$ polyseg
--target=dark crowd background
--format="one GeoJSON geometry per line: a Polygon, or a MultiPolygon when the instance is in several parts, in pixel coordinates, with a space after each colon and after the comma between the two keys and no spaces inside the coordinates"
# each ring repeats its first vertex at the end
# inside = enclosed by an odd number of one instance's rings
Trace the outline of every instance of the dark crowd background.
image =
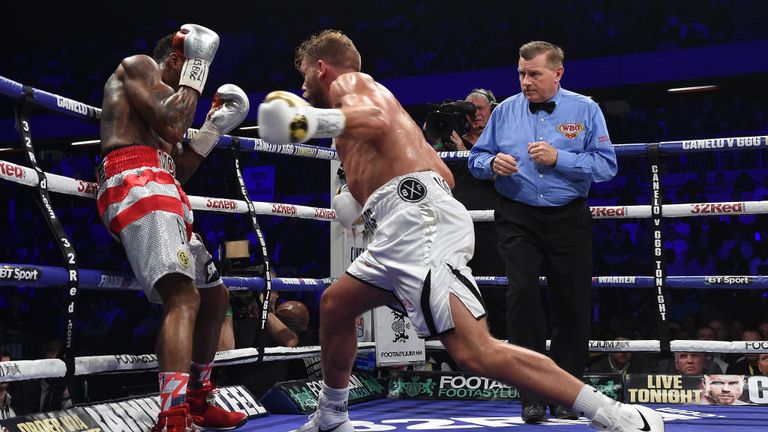
{"type": "MultiPolygon", "coordinates": [[[[603,1],[469,2],[420,0],[371,2],[252,2],[246,10],[182,14],[156,5],[133,4],[120,11],[93,10],[101,19],[64,21],[53,10],[44,14],[19,6],[2,30],[0,76],[95,106],[101,106],[102,86],[123,56],[150,52],[156,40],[189,21],[209,26],[221,35],[221,48],[213,63],[205,93],[212,93],[218,85],[232,81],[253,94],[276,89],[299,89],[302,78],[293,66],[293,49],[310,34],[324,28],[342,29],[354,40],[363,57],[363,70],[380,80],[511,68],[506,80],[514,84],[518,46],[538,38],[562,45],[566,54],[564,87],[592,96],[603,109],[614,144],[765,134],[768,127],[768,70],[723,76],[708,76],[706,67],[692,72],[685,82],[666,82],[662,76],[629,85],[589,88],[568,87],[569,62],[643,53],[702,48],[713,64],[745,65],[765,60],[738,56],[717,47],[762,40],[768,50],[768,2],[744,0],[603,1]],[[714,91],[679,94],[665,92],[667,87],[705,83],[719,85],[714,91]]],[[[669,275],[768,275],[768,232],[765,215],[665,218],[664,245],[669,275]]],[[[768,156],[764,150],[665,156],[662,187],[666,203],[768,200],[768,174],[764,168],[768,156]]],[[[138,293],[80,290],[75,333],[78,354],[149,353],[153,348],[161,311],[138,293]]],[[[17,359],[41,358],[43,343],[62,338],[64,293],[57,287],[35,289],[4,286],[0,288],[0,344],[17,359]]],[[[676,289],[667,294],[673,338],[693,337],[697,328],[715,318],[727,324],[732,339],[739,339],[739,328],[753,328],[768,319],[768,290],[676,289]]],[[[27,187],[5,181],[0,190],[0,225],[5,226],[0,262],[62,266],[62,258],[27,187]]],[[[327,277],[329,272],[329,227],[323,222],[264,216],[260,218],[277,277],[327,277]]],[[[648,275],[652,274],[650,220],[595,220],[595,275],[648,275]]],[[[74,243],[81,268],[129,271],[124,253],[101,225],[93,200],[52,194],[53,206],[74,243]]],[[[329,162],[248,152],[242,155],[244,167],[274,167],[274,184],[265,201],[329,207],[329,162]]],[[[595,289],[593,340],[621,335],[642,339],[656,339],[656,299],[647,289],[595,289]]],[[[47,171],[93,182],[98,156],[96,147],[69,145],[75,139],[97,139],[96,125],[61,131],[67,137],[52,137],[55,124],[32,120],[32,131],[43,138],[37,141],[39,164],[47,171]]],[[[620,157],[618,176],[609,182],[592,186],[590,205],[650,204],[650,182],[646,158],[620,157]]],[[[228,240],[250,239],[256,265],[259,252],[247,218],[238,215],[195,212],[195,226],[216,260],[222,259],[220,249],[228,240]]],[[[191,195],[238,198],[230,152],[215,150],[184,189],[191,195]]],[[[12,103],[2,100],[0,116],[4,136],[14,137],[12,103]]],[[[299,299],[310,307],[315,328],[318,294],[283,293],[282,300],[299,299]]],[[[405,106],[420,125],[433,99],[405,106]]],[[[21,151],[11,149],[0,154],[4,160],[26,165],[21,151]]],[[[512,95],[498,92],[499,83],[479,82],[473,86],[493,89],[500,100],[512,95]]],[[[467,94],[471,88],[444,88],[446,98],[467,94]]],[[[255,124],[257,100],[251,99],[252,112],[246,123],[255,124]]],[[[18,138],[5,139],[2,147],[20,147],[18,138]]],[[[607,74],[595,61],[591,74],[607,74]]],[[[255,137],[255,132],[235,130],[233,134],[255,137]]],[[[55,116],[39,112],[39,119],[49,120],[55,116]]]]}

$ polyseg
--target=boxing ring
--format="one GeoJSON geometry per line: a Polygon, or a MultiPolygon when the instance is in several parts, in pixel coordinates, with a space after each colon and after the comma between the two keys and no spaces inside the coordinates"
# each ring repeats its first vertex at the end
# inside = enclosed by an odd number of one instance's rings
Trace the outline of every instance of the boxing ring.
{"type": "MultiPolygon", "coordinates": [[[[45,218],[62,252],[63,267],[17,263],[0,263],[0,285],[39,288],[55,286],[64,287],[68,296],[64,311],[66,331],[63,360],[17,360],[0,364],[0,382],[48,378],[65,378],[158,370],[155,354],[133,355],[122,354],[75,357],[69,350],[74,346],[72,329],[77,311],[78,290],[140,290],[132,274],[80,268],[77,264],[77,243],[65,235],[48,193],[95,199],[97,187],[94,182],[45,172],[37,165],[32,136],[35,126],[23,112],[29,104],[91,122],[99,121],[100,109],[0,77],[0,94],[27,103],[19,116],[19,129],[31,167],[0,160],[0,179],[33,188],[38,194],[45,218]]],[[[666,276],[663,258],[662,218],[756,214],[768,214],[768,201],[662,204],[659,157],[697,151],[745,151],[768,148],[768,136],[755,136],[641,144],[615,144],[617,156],[643,156],[648,158],[652,190],[650,205],[592,207],[593,218],[648,218],[652,220],[654,274],[650,276],[594,276],[592,286],[653,290],[657,305],[660,334],[665,335],[665,324],[668,320],[667,290],[687,288],[706,289],[768,289],[768,277],[739,275],[666,276]]],[[[355,404],[349,414],[357,431],[430,430],[451,429],[498,430],[504,428],[533,431],[543,425],[525,425],[521,420],[519,403],[510,401],[412,400],[385,398],[355,404]]],[[[224,213],[250,218],[268,268],[265,240],[255,217],[266,215],[330,222],[332,227],[331,257],[348,252],[338,234],[343,232],[332,209],[280,203],[254,202],[249,199],[237,157],[234,167],[242,190],[242,199],[188,196],[194,211],[224,213]]],[[[651,401],[650,405],[665,416],[668,431],[703,431],[707,430],[752,431],[768,427],[768,408],[764,406],[721,407],[651,401]]],[[[658,340],[590,341],[591,352],[635,351],[640,352],[702,351],[725,353],[747,353],[768,352],[768,342],[675,340],[663,337],[658,340]]],[[[305,415],[269,413],[250,395],[236,387],[224,391],[217,401],[228,408],[242,410],[252,416],[242,431],[287,431],[304,424],[305,415]]],[[[333,282],[335,278],[271,278],[268,271],[265,278],[223,276],[223,280],[230,290],[320,292],[333,282]]],[[[334,161],[338,161],[336,150],[308,145],[273,145],[258,139],[223,135],[217,147],[334,161]]],[[[218,366],[264,361],[282,361],[319,355],[319,347],[279,348],[260,347],[218,352],[214,362],[218,366]]],[[[136,403],[123,401],[115,412],[144,411],[136,418],[153,419],[158,409],[153,397],[145,397],[136,403]]],[[[101,416],[97,430],[139,430],[150,425],[121,419],[122,424],[101,416]]],[[[551,419],[542,426],[555,430],[584,430],[584,419],[573,421],[551,419]]],[[[478,283],[484,285],[506,285],[505,277],[476,277],[478,283]]],[[[493,221],[493,211],[470,211],[475,222],[493,221]]],[[[445,152],[440,155],[446,160],[467,158],[469,152],[445,152]]],[[[755,385],[765,392],[763,404],[768,404],[768,383],[767,379],[755,385]]],[[[374,343],[360,343],[360,351],[373,351],[374,343]]],[[[81,407],[91,417],[100,417],[97,409],[81,407]]],[[[440,349],[440,344],[429,343],[431,349],[440,349]]],[[[266,317],[266,308],[262,313],[262,326],[266,317]]],[[[186,139],[196,132],[191,128],[186,139]]]]}

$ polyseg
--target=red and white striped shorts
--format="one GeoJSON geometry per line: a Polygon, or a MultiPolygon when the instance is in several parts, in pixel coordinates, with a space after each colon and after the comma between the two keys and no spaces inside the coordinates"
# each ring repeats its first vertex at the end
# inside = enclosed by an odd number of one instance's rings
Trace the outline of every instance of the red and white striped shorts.
{"type": "Polygon", "coordinates": [[[210,255],[197,235],[192,232],[193,214],[188,198],[173,175],[174,166],[171,157],[158,149],[146,146],[130,146],[115,150],[107,154],[99,167],[97,205],[101,219],[112,235],[122,243],[135,276],[152,302],[161,303],[160,296],[154,289],[155,283],[162,277],[171,273],[181,273],[195,280],[198,288],[205,288],[217,285],[221,282],[210,255]]]}

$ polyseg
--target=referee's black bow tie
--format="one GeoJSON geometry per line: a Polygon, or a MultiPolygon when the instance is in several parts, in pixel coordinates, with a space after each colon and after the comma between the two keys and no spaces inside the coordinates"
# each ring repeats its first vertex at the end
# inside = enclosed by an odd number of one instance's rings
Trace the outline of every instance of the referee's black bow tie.
{"type": "Polygon", "coordinates": [[[546,102],[537,103],[533,102],[529,102],[529,110],[535,114],[538,110],[543,110],[550,114],[554,111],[556,104],[554,101],[550,101],[546,102]]]}

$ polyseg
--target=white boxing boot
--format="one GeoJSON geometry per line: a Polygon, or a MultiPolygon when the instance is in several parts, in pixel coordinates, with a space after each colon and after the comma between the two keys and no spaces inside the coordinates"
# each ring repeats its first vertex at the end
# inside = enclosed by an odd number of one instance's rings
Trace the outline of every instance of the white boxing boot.
{"type": "Polygon", "coordinates": [[[354,429],[349,419],[348,412],[348,389],[337,390],[329,388],[322,382],[322,388],[318,398],[318,407],[316,411],[310,415],[307,422],[294,432],[354,432],[354,429]]]}
{"type": "Polygon", "coordinates": [[[600,408],[590,423],[591,428],[598,430],[616,432],[664,432],[665,428],[663,419],[661,415],[652,409],[640,405],[622,404],[608,405],[600,408]]]}

